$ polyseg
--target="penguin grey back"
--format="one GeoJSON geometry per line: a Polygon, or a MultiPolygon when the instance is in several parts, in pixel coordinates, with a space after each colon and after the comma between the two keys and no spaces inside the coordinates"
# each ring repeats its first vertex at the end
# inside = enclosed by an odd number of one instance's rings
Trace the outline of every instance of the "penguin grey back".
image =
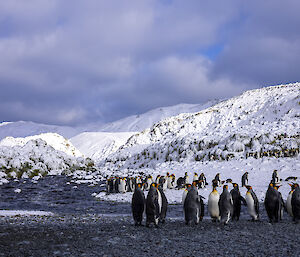
{"type": "Polygon", "coordinates": [[[291,201],[293,216],[295,222],[299,222],[300,220],[300,189],[298,184],[295,184],[296,187],[293,193],[291,201]]]}
{"type": "Polygon", "coordinates": [[[228,187],[226,184],[223,188],[223,191],[221,195],[220,196],[219,203],[219,207],[221,219],[221,221],[223,224],[227,224],[229,221],[233,213],[233,204],[232,197],[229,191],[228,192],[228,187]]]}
{"type": "Polygon", "coordinates": [[[196,224],[197,224],[202,220],[204,211],[204,206],[203,202],[201,198],[198,194],[197,188],[193,186],[188,192],[184,202],[184,211],[186,224],[189,225],[193,222],[196,224]]]}
{"type": "Polygon", "coordinates": [[[146,226],[148,226],[152,223],[156,224],[154,225],[157,226],[158,226],[159,217],[160,213],[158,199],[158,190],[154,184],[152,184],[148,193],[146,201],[146,226]]]}
{"type": "Polygon", "coordinates": [[[266,211],[270,222],[278,222],[281,216],[282,205],[281,198],[282,198],[280,193],[273,187],[273,184],[270,184],[266,193],[265,199],[264,202],[266,211]]]}
{"type": "Polygon", "coordinates": [[[143,214],[145,207],[145,197],[143,192],[141,189],[141,184],[138,184],[137,187],[136,187],[132,197],[132,206],[131,204],[132,210],[133,218],[135,222],[135,225],[141,225],[143,218],[143,214]]]}
{"type": "Polygon", "coordinates": [[[161,195],[162,201],[161,211],[160,213],[159,220],[161,223],[165,223],[165,220],[168,206],[168,202],[163,189],[160,186],[158,189],[161,195]]]}

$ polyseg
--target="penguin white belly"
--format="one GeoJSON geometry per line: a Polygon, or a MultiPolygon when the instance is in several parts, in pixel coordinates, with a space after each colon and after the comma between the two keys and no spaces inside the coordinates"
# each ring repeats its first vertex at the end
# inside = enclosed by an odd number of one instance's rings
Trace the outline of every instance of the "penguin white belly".
{"type": "Polygon", "coordinates": [[[219,209],[219,208],[218,204],[220,196],[218,193],[211,192],[213,193],[210,193],[208,201],[208,211],[211,217],[219,219],[220,214],[219,209]]]}
{"type": "Polygon", "coordinates": [[[193,180],[193,181],[197,181],[198,179],[198,175],[194,175],[193,180]]]}
{"type": "Polygon", "coordinates": [[[158,201],[159,209],[159,213],[161,213],[162,205],[162,198],[161,194],[157,188],[158,196],[158,201]]]}
{"type": "Polygon", "coordinates": [[[119,192],[121,193],[125,193],[126,191],[126,181],[122,179],[123,180],[120,180],[119,188],[119,192]]]}
{"type": "Polygon", "coordinates": [[[167,185],[167,181],[166,179],[163,185],[163,190],[166,191],[167,187],[168,183],[167,185]]]}
{"type": "Polygon", "coordinates": [[[189,190],[185,189],[184,190],[182,197],[182,204],[184,204],[188,191],[189,190]]]}
{"type": "Polygon", "coordinates": [[[172,189],[173,188],[172,185],[172,177],[167,177],[167,188],[172,189]]]}
{"type": "Polygon", "coordinates": [[[185,176],[185,184],[188,184],[189,182],[189,176],[187,176],[189,175],[185,176]]]}
{"type": "Polygon", "coordinates": [[[290,216],[293,217],[292,206],[291,201],[293,192],[290,192],[287,198],[286,204],[287,210],[290,216]]]}
{"type": "Polygon", "coordinates": [[[256,220],[258,219],[256,218],[258,218],[256,213],[255,208],[254,200],[250,193],[247,193],[246,196],[245,200],[246,200],[248,212],[250,216],[256,220]]]}

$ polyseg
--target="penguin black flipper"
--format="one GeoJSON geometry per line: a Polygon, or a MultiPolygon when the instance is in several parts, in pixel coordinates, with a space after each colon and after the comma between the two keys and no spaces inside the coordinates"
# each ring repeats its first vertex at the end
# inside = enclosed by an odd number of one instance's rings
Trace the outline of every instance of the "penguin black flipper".
{"type": "Polygon", "coordinates": [[[291,202],[292,206],[292,210],[294,218],[295,223],[300,221],[300,189],[297,183],[297,186],[292,196],[291,202]]]}
{"type": "Polygon", "coordinates": [[[204,203],[203,199],[206,199],[200,195],[199,194],[199,199],[200,213],[200,221],[202,221],[204,216],[204,203]]]}
{"type": "Polygon", "coordinates": [[[247,203],[244,197],[240,195],[240,199],[239,197],[240,201],[244,204],[243,205],[247,206],[247,203]]]}
{"type": "Polygon", "coordinates": [[[137,187],[134,192],[132,198],[132,205],[131,203],[133,217],[136,226],[141,225],[142,225],[143,215],[143,214],[145,207],[145,202],[146,202],[144,194],[140,187],[137,187]]]}
{"type": "Polygon", "coordinates": [[[168,202],[164,192],[162,188],[160,187],[158,188],[160,193],[161,193],[162,201],[162,205],[160,215],[160,219],[158,220],[162,223],[165,223],[165,220],[168,206],[168,202]]]}
{"type": "Polygon", "coordinates": [[[258,218],[259,216],[259,202],[257,197],[255,193],[251,190],[251,196],[253,197],[255,204],[255,210],[257,214],[258,218]]]}

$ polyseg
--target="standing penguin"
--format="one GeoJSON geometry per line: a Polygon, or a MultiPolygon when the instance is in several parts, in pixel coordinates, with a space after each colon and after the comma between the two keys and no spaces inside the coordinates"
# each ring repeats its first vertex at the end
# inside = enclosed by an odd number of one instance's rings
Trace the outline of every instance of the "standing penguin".
{"type": "Polygon", "coordinates": [[[115,180],[114,185],[115,189],[114,192],[119,193],[119,189],[120,179],[117,175],[117,177],[115,177],[115,180]]]}
{"type": "Polygon", "coordinates": [[[217,190],[216,189],[217,185],[215,184],[218,182],[214,182],[216,183],[213,183],[213,189],[211,193],[209,194],[208,203],[208,211],[210,215],[213,222],[219,221],[220,219],[220,214],[218,202],[219,202],[220,196],[217,190]]]}
{"type": "Polygon", "coordinates": [[[238,221],[240,216],[241,206],[241,202],[242,200],[245,204],[246,203],[244,198],[241,195],[239,189],[239,185],[237,183],[233,183],[233,188],[230,192],[232,197],[233,203],[233,209],[232,220],[236,220],[238,221]]]}
{"type": "Polygon", "coordinates": [[[271,180],[272,184],[276,185],[276,184],[280,183],[281,179],[279,178],[278,171],[275,169],[272,174],[272,182],[271,180]]]}
{"type": "Polygon", "coordinates": [[[133,194],[132,199],[132,206],[131,204],[132,210],[133,218],[136,226],[141,226],[142,224],[144,208],[145,208],[145,198],[144,194],[142,190],[142,185],[140,182],[136,187],[133,194]]]}
{"type": "Polygon", "coordinates": [[[242,184],[242,187],[246,187],[244,186],[248,185],[248,172],[245,172],[242,176],[241,180],[242,184]]]}
{"type": "Polygon", "coordinates": [[[216,186],[220,186],[221,185],[220,174],[221,173],[217,173],[215,176],[215,177],[213,181],[215,181],[219,184],[216,186]]]}
{"type": "Polygon", "coordinates": [[[293,184],[295,185],[295,189],[292,195],[291,202],[293,215],[294,221],[298,223],[300,220],[300,189],[298,184],[293,184]]]}
{"type": "Polygon", "coordinates": [[[202,219],[204,214],[204,205],[203,201],[199,195],[198,196],[198,191],[196,187],[196,184],[193,184],[187,194],[186,198],[184,202],[184,212],[186,225],[190,225],[192,221],[193,222],[197,225],[202,219]]]}
{"type": "Polygon", "coordinates": [[[187,172],[185,172],[185,177],[184,175],[185,183],[186,184],[190,183],[189,182],[189,177],[187,172]]]}
{"type": "Polygon", "coordinates": [[[199,180],[202,180],[204,184],[204,186],[205,188],[207,184],[208,185],[206,178],[204,174],[205,173],[201,173],[199,177],[199,180]]]}
{"type": "Polygon", "coordinates": [[[159,184],[165,192],[166,188],[167,190],[167,181],[166,177],[162,176],[160,176],[159,181],[158,185],[159,184]]]}
{"type": "Polygon", "coordinates": [[[275,187],[274,184],[270,183],[268,189],[266,193],[264,204],[265,204],[265,208],[267,212],[268,218],[269,216],[269,221],[270,223],[274,222],[278,222],[281,218],[282,208],[283,208],[282,203],[282,199],[281,195],[275,187]]]}
{"type": "Polygon", "coordinates": [[[154,223],[155,227],[158,227],[158,224],[161,211],[162,203],[162,199],[158,189],[158,185],[154,183],[152,183],[149,190],[146,201],[146,225],[148,228],[150,224],[153,223],[154,223]]]}
{"type": "Polygon", "coordinates": [[[259,220],[259,204],[258,199],[251,186],[247,186],[245,187],[249,190],[246,192],[246,196],[245,198],[247,205],[248,212],[251,217],[253,221],[255,221],[259,220]]]}
{"type": "Polygon", "coordinates": [[[106,184],[106,190],[107,194],[113,193],[115,189],[114,186],[114,179],[115,178],[111,177],[107,179],[106,184]]]}
{"type": "Polygon", "coordinates": [[[168,206],[168,202],[163,189],[160,187],[158,187],[159,192],[158,193],[160,194],[161,198],[161,208],[159,218],[159,222],[161,223],[165,223],[165,220],[168,206]]]}
{"type": "Polygon", "coordinates": [[[118,191],[121,193],[126,193],[127,191],[127,185],[126,178],[120,178],[119,181],[118,191]]]}
{"type": "Polygon", "coordinates": [[[222,194],[220,195],[219,204],[218,202],[220,212],[221,220],[221,221],[223,224],[227,224],[231,218],[231,217],[233,213],[233,202],[232,197],[229,191],[228,190],[228,185],[224,185],[222,194]]]}
{"type": "Polygon", "coordinates": [[[293,216],[292,206],[291,202],[292,196],[296,187],[297,184],[289,184],[291,187],[291,191],[289,193],[288,198],[287,196],[286,207],[287,211],[292,218],[293,216]]]}
{"type": "Polygon", "coordinates": [[[198,175],[195,171],[194,173],[193,179],[193,183],[194,181],[198,181],[199,176],[198,175]]]}
{"type": "Polygon", "coordinates": [[[188,193],[192,186],[191,184],[187,184],[186,183],[185,188],[182,195],[182,204],[184,204],[184,202],[188,193]]]}
{"type": "Polygon", "coordinates": [[[175,187],[175,176],[176,175],[172,174],[168,176],[167,179],[167,188],[172,189],[175,187]]]}

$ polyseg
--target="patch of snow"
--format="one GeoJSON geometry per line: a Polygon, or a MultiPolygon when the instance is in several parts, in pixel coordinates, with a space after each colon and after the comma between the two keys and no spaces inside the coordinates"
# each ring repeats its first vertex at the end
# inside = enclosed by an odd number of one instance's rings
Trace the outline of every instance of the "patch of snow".
{"type": "Polygon", "coordinates": [[[0,216],[32,216],[50,216],[55,215],[51,212],[39,211],[33,211],[15,210],[0,210],[0,216]]]}

